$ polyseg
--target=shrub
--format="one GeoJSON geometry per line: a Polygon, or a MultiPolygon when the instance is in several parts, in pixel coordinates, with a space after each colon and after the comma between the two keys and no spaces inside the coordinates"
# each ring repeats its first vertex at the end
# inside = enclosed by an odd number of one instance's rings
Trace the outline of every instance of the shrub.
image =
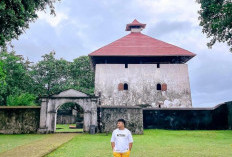
{"type": "Polygon", "coordinates": [[[36,96],[32,94],[28,93],[22,93],[21,95],[17,95],[15,96],[11,95],[7,97],[7,106],[36,106],[35,102],[36,96]]]}

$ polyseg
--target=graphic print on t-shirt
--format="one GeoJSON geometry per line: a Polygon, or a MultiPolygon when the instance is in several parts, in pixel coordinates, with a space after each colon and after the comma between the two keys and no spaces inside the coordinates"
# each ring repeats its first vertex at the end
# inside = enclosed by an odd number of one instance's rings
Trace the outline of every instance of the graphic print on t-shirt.
{"type": "Polygon", "coordinates": [[[125,137],[127,135],[125,134],[117,134],[118,137],[125,137]]]}

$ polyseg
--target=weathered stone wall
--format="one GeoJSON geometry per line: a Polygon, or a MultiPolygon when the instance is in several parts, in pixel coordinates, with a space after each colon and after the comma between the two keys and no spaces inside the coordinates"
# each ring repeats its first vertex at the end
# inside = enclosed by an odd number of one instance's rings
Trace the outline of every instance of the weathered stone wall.
{"type": "Polygon", "coordinates": [[[95,74],[95,95],[100,96],[100,101],[102,106],[106,105],[115,106],[133,106],[143,104],[147,104],[151,107],[159,107],[163,108],[178,107],[192,107],[191,95],[188,72],[188,64],[160,64],[160,68],[157,68],[157,64],[129,64],[127,69],[124,64],[97,64],[95,74]],[[158,91],[156,87],[158,83],[167,85],[167,91],[158,91]],[[127,83],[129,90],[120,90],[121,86],[119,85],[122,83],[127,83]]]}
{"type": "Polygon", "coordinates": [[[232,102],[225,102],[227,103],[220,104],[216,106],[213,108],[189,108],[161,109],[144,109],[143,112],[143,120],[144,128],[147,129],[180,129],[195,130],[200,129],[198,130],[207,129],[231,129],[232,123],[232,102]]]}
{"type": "Polygon", "coordinates": [[[0,107],[0,134],[13,134],[32,133],[36,133],[38,128],[39,128],[40,116],[40,107],[0,107]]]}
{"type": "Polygon", "coordinates": [[[57,120],[56,124],[72,124],[76,123],[76,117],[72,115],[57,115],[57,120]]]}
{"type": "Polygon", "coordinates": [[[143,134],[143,116],[142,109],[138,107],[121,107],[113,106],[109,107],[105,106],[106,107],[98,107],[98,128],[100,132],[111,132],[115,129],[117,128],[117,120],[122,118],[126,120],[126,128],[127,128],[134,134],[143,134]]]}

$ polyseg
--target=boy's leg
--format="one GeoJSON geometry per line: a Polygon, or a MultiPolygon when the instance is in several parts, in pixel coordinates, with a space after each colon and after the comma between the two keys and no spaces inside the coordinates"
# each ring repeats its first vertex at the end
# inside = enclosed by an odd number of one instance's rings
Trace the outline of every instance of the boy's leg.
{"type": "Polygon", "coordinates": [[[124,153],[123,152],[122,157],[129,157],[130,155],[130,151],[128,151],[124,153]]]}
{"type": "Polygon", "coordinates": [[[121,157],[121,153],[113,152],[113,156],[116,157],[121,157]]]}

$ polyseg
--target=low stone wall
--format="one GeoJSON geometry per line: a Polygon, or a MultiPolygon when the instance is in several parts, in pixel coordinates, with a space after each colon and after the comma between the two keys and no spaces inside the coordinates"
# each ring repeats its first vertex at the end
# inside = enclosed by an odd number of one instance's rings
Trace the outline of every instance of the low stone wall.
{"type": "Polygon", "coordinates": [[[133,107],[111,106],[103,107],[98,107],[98,128],[100,132],[111,132],[118,127],[116,125],[118,119],[122,118],[126,120],[126,128],[128,128],[132,133],[133,134],[143,134],[143,113],[141,108],[137,107],[133,107]]]}
{"type": "Polygon", "coordinates": [[[32,106],[28,107],[29,106],[12,107],[0,106],[0,134],[15,134],[32,133],[36,133],[38,128],[39,128],[40,114],[40,108],[39,106],[33,107],[32,106]]]}
{"type": "Polygon", "coordinates": [[[214,130],[225,129],[231,129],[232,127],[232,102],[225,102],[227,103],[220,104],[216,106],[213,108],[184,108],[156,109],[144,109],[143,112],[143,120],[144,128],[147,129],[174,129],[199,130],[210,129],[208,130],[216,129],[214,130]]]}
{"type": "Polygon", "coordinates": [[[72,124],[76,123],[76,117],[72,115],[57,115],[57,122],[55,123],[60,124],[72,124]]]}
{"type": "MultiPolygon", "coordinates": [[[[224,129],[232,129],[232,102],[225,102],[227,103],[220,104],[213,108],[188,108],[154,109],[144,109],[137,107],[110,106],[104,106],[98,107],[98,132],[111,132],[116,128],[116,124],[117,120],[121,118],[125,119],[127,123],[126,126],[133,134],[143,134],[143,128],[148,129],[185,129],[189,130],[202,129],[217,129],[215,130],[224,129]]],[[[39,127],[40,119],[40,107],[29,107],[25,106],[19,107],[6,107],[0,106],[0,134],[13,134],[32,133],[36,133],[39,127]]]]}

